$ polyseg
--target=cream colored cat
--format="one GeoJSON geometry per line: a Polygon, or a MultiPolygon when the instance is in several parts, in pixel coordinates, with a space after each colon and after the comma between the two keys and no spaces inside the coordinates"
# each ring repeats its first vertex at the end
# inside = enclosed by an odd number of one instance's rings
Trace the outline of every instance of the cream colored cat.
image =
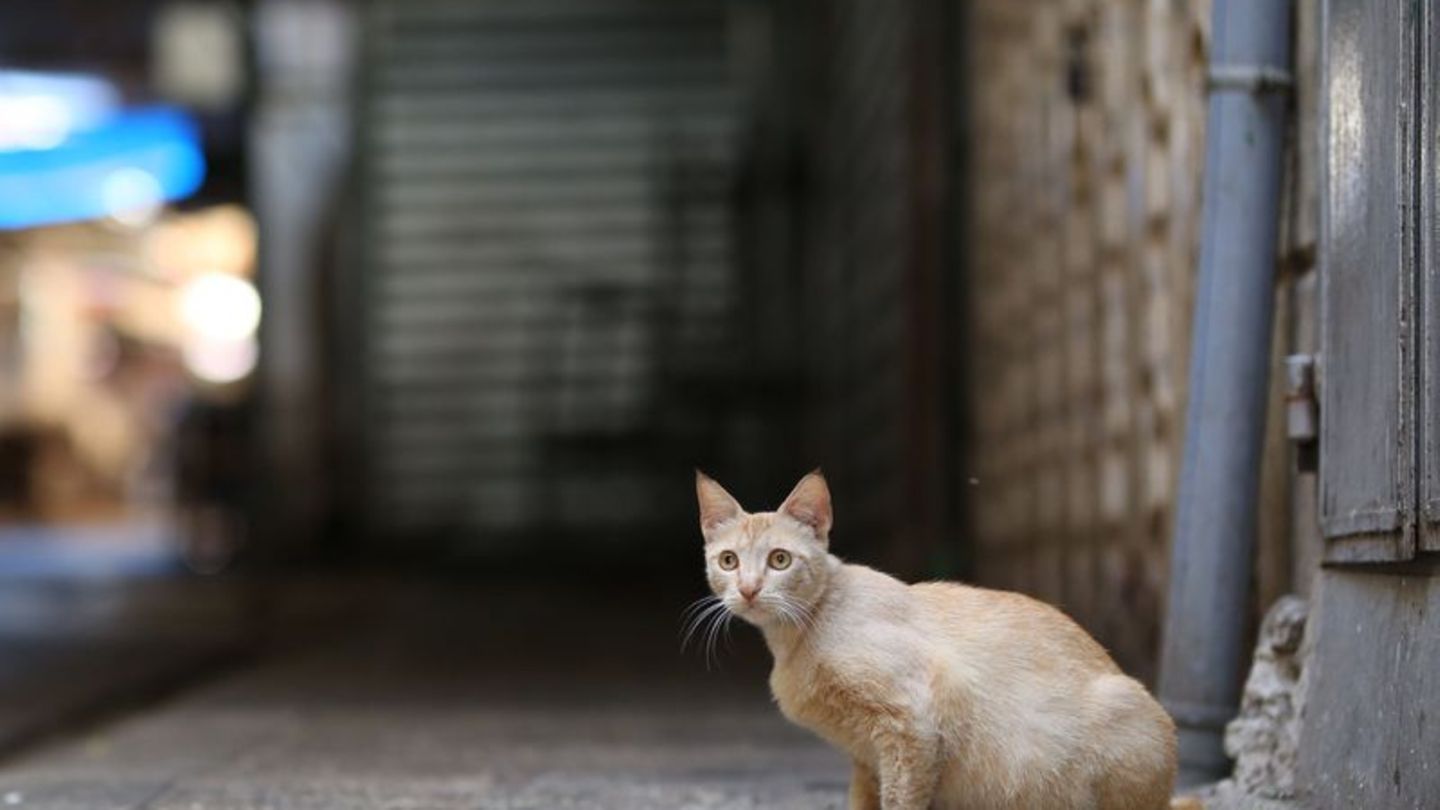
{"type": "Polygon", "coordinates": [[[1168,807],[1176,770],[1176,733],[1168,715],[1137,681],[1123,675],[1101,646],[1060,611],[1023,595],[939,582],[908,585],[870,568],[847,564],[827,552],[833,512],[827,483],[818,471],[804,477],[777,511],[749,514],[714,480],[696,473],[709,586],[726,609],[761,629],[775,662],[769,685],[784,716],[836,745],[853,760],[850,808],[889,810],[1161,810],[1168,807]]]}

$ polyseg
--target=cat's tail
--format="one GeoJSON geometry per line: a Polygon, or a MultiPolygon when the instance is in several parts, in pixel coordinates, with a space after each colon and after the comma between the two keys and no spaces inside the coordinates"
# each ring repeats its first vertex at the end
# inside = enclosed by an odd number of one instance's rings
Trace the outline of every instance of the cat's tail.
{"type": "Polygon", "coordinates": [[[1205,805],[1199,798],[1185,796],[1173,798],[1170,803],[1170,810],[1205,810],[1205,805]]]}

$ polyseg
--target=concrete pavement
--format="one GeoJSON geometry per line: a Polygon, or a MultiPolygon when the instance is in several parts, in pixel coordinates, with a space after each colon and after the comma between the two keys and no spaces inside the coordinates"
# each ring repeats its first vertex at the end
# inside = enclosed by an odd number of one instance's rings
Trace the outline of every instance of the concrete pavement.
{"type": "Polygon", "coordinates": [[[259,664],[182,693],[165,702],[27,752],[0,767],[0,810],[7,807],[102,810],[356,810],[362,808],[584,810],[738,810],[748,808],[842,808],[847,767],[838,755],[780,719],[764,691],[766,661],[752,630],[737,628],[737,644],[710,673],[699,654],[679,654],[678,617],[688,594],[657,595],[629,590],[423,584],[377,592],[351,626],[319,643],[287,644],[259,664]]]}
{"type": "Polygon", "coordinates": [[[0,753],[13,751],[62,726],[174,687],[226,663],[247,646],[245,595],[236,582],[187,577],[163,535],[157,530],[127,526],[90,529],[0,526],[0,753]]]}

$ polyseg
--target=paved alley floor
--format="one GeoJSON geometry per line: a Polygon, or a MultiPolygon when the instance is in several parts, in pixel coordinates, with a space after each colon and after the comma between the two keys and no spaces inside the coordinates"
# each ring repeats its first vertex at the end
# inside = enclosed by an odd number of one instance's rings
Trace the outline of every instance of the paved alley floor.
{"type": "Polygon", "coordinates": [[[658,810],[769,808],[842,808],[847,768],[838,755],[781,720],[764,691],[766,662],[752,630],[736,627],[736,646],[709,672],[698,653],[680,654],[677,630],[684,600],[630,593],[620,602],[603,593],[453,585],[404,588],[375,597],[377,606],[344,631],[274,652],[255,664],[93,727],[81,728],[12,758],[0,766],[0,807],[102,810],[256,810],[397,808],[484,808],[658,810]]]}
{"type": "Polygon", "coordinates": [[[105,710],[117,702],[158,693],[224,666],[248,644],[250,627],[244,591],[228,580],[195,578],[186,573],[163,527],[137,523],[84,527],[0,526],[0,757],[23,748],[54,731],[58,725],[105,710]]]}

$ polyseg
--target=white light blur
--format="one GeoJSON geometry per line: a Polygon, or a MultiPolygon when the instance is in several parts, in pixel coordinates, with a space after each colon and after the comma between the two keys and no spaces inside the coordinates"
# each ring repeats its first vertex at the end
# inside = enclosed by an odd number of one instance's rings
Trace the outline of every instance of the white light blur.
{"type": "Polygon", "coordinates": [[[204,273],[193,278],[180,288],[178,302],[179,318],[186,330],[183,351],[184,364],[196,378],[215,384],[231,383],[242,379],[252,372],[258,360],[258,345],[256,335],[262,315],[261,299],[254,286],[245,279],[223,273],[204,273]]]}
{"type": "Polygon", "coordinates": [[[198,338],[187,341],[183,349],[183,358],[186,368],[199,379],[216,384],[232,383],[245,378],[255,368],[258,358],[258,344],[254,336],[239,340],[221,340],[198,338]]]}
{"type": "Polygon", "coordinates": [[[112,115],[119,107],[119,94],[111,83],[102,77],[84,74],[28,71],[0,69],[0,151],[53,149],[75,132],[89,128],[112,115]]]}
{"type": "Polygon", "coordinates": [[[261,300],[254,286],[245,280],[234,276],[214,273],[196,276],[181,288],[179,303],[181,320],[188,329],[198,336],[213,341],[237,341],[253,336],[258,327],[262,312],[261,300]]]}
{"type": "Polygon", "coordinates": [[[40,95],[0,97],[0,121],[12,122],[0,128],[0,150],[25,149],[50,149],[62,143],[72,130],[73,123],[70,108],[61,99],[40,95]]]}
{"type": "Polygon", "coordinates": [[[133,167],[114,170],[104,180],[101,191],[105,209],[111,218],[122,225],[139,228],[155,220],[161,209],[163,201],[163,190],[158,180],[148,172],[133,167]]]}

